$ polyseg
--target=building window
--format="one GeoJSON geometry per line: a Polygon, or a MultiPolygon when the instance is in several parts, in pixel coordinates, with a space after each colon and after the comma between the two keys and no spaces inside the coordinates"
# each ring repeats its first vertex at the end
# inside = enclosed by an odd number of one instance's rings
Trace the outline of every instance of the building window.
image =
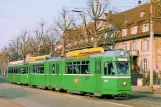
{"type": "Polygon", "coordinates": [[[122,29],[122,37],[127,36],[127,29],[122,29]]]}
{"type": "Polygon", "coordinates": [[[121,46],[122,49],[127,50],[127,44],[126,43],[122,43],[121,46]]]}
{"type": "Polygon", "coordinates": [[[131,42],[130,46],[130,50],[137,50],[137,45],[135,41],[134,41],[132,42],[131,42]]]}
{"type": "Polygon", "coordinates": [[[142,41],[141,42],[141,50],[144,51],[148,51],[149,49],[149,40],[144,40],[142,41]]]}
{"type": "Polygon", "coordinates": [[[137,26],[135,26],[131,28],[131,34],[134,35],[132,34],[137,34],[137,26]]]}
{"type": "Polygon", "coordinates": [[[148,70],[148,61],[145,57],[143,60],[143,70],[146,71],[148,70]]]}
{"type": "Polygon", "coordinates": [[[145,24],[143,24],[142,27],[142,32],[148,32],[149,31],[149,27],[150,27],[149,23],[145,24]]]}
{"type": "Polygon", "coordinates": [[[91,37],[91,41],[95,40],[94,39],[94,37],[91,37]]]}
{"type": "Polygon", "coordinates": [[[146,12],[140,12],[140,17],[143,17],[145,13],[146,12]]]}

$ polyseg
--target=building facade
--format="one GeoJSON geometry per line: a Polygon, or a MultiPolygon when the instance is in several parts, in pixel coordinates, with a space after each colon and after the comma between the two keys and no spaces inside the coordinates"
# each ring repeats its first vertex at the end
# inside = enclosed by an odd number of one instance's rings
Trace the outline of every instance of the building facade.
{"type": "Polygon", "coordinates": [[[147,72],[147,73],[151,70],[158,72],[161,71],[161,2],[151,2],[142,5],[140,4],[136,7],[132,9],[122,12],[115,14],[104,14],[103,18],[104,18],[114,23],[112,23],[120,32],[116,37],[115,41],[116,45],[115,48],[122,48],[126,50],[129,54],[131,58],[132,68],[134,70],[140,72],[147,72]]]}

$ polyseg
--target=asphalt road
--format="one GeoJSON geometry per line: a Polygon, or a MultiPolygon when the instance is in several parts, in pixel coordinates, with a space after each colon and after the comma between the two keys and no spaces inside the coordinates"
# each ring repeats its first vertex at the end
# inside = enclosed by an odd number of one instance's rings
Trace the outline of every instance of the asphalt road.
{"type": "Polygon", "coordinates": [[[75,95],[76,94],[64,93],[57,92],[50,90],[45,90],[37,88],[31,88],[28,86],[22,86],[20,85],[7,83],[6,80],[1,78],[0,81],[0,97],[2,97],[9,100],[19,104],[23,105],[27,107],[161,107],[161,95],[157,95],[146,93],[135,93],[133,92],[130,98],[131,99],[123,100],[116,100],[112,98],[104,99],[94,97],[75,95]]]}

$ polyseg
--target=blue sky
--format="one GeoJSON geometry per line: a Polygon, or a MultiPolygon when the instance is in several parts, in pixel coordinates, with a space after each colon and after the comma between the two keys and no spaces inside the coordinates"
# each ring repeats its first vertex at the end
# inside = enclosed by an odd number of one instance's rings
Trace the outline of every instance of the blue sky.
{"type": "MultiPolygon", "coordinates": [[[[32,31],[37,28],[38,22],[39,22],[43,19],[46,24],[47,25],[48,25],[52,24],[54,17],[57,17],[59,12],[61,11],[63,7],[68,10],[72,10],[74,7],[79,8],[86,8],[86,6],[87,0],[0,0],[0,39],[1,37],[0,44],[0,48],[7,46],[7,45],[11,39],[12,40],[18,36],[20,35],[21,31],[26,29],[30,31],[32,31]]],[[[137,0],[110,0],[110,2],[109,6],[112,7],[117,7],[117,9],[122,11],[123,10],[131,8],[136,6],[137,4],[137,0]]]]}

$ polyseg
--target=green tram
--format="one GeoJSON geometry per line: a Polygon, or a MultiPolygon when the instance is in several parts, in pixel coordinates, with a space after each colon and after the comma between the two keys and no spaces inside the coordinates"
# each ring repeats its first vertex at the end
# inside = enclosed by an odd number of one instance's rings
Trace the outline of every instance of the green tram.
{"type": "MultiPolygon", "coordinates": [[[[21,84],[25,84],[30,85],[34,87],[43,87],[56,90],[65,90],[72,93],[89,94],[87,95],[102,96],[111,95],[117,97],[130,95],[131,91],[131,84],[130,63],[130,59],[126,51],[122,50],[111,50],[109,51],[105,51],[101,53],[97,53],[95,54],[87,52],[85,52],[89,54],[88,55],[83,53],[83,56],[87,56],[85,57],[77,57],[76,52],[73,52],[75,57],[71,56],[63,59],[64,58],[57,57],[49,59],[42,61],[29,62],[27,63],[11,65],[8,66],[8,81],[11,82],[21,84]]],[[[76,51],[80,53],[79,54],[78,56],[80,56],[81,51],[76,51]]]]}

